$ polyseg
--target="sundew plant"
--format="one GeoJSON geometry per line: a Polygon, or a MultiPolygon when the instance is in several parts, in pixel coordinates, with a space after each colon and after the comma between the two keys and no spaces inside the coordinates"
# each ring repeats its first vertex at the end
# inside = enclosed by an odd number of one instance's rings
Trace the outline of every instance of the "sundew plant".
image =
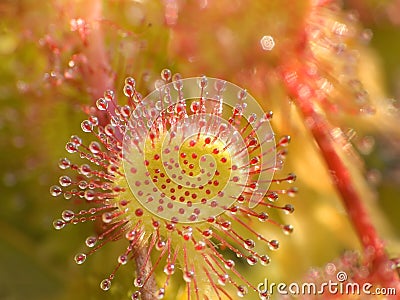
{"type": "MultiPolygon", "coordinates": [[[[397,36],[396,2],[311,0],[303,1],[200,0],[194,1],[107,0],[71,1],[55,0],[38,3],[25,0],[0,4],[0,51],[2,62],[2,97],[0,121],[5,206],[2,210],[0,242],[1,263],[12,275],[2,274],[0,295],[6,299],[150,299],[366,299],[395,299],[400,291],[398,229],[399,155],[398,102],[385,95],[387,89],[396,98],[396,82],[388,80],[385,88],[378,53],[384,53],[392,34],[397,36]],[[270,288],[265,283],[303,283],[321,285],[328,281],[371,286],[373,291],[386,291],[380,295],[336,292],[284,294],[270,288]]],[[[390,80],[398,69],[386,67],[390,80]]]]}

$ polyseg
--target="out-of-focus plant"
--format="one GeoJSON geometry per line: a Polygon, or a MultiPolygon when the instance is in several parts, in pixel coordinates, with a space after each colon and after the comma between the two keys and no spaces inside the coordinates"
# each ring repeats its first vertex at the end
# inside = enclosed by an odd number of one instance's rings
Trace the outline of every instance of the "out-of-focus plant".
{"type": "MultiPolygon", "coordinates": [[[[79,129],[82,104],[86,113],[95,114],[101,126],[105,126],[113,114],[95,112],[91,108],[106,90],[122,91],[126,76],[136,77],[135,87],[145,95],[152,90],[161,70],[166,67],[186,77],[204,75],[225,79],[246,88],[265,109],[274,110],[274,129],[277,135],[291,134],[292,142],[285,170],[296,172],[301,193],[295,204],[294,235],[281,241],[281,249],[271,256],[272,262],[267,268],[254,271],[242,264],[236,266],[241,275],[253,282],[261,282],[266,278],[274,282],[299,280],[308,269],[332,261],[337,270],[344,267],[341,253],[347,249],[359,250],[360,256],[354,255],[346,268],[355,272],[354,281],[369,281],[378,286],[400,288],[395,263],[389,259],[399,254],[385,217],[381,212],[373,183],[381,176],[378,171],[366,173],[361,154],[375,154],[373,144],[384,140],[395,148],[399,133],[395,125],[398,113],[395,101],[387,100],[384,94],[375,56],[369,44],[372,32],[362,28],[355,12],[347,12],[335,1],[144,1],[51,1],[39,4],[28,0],[16,3],[6,2],[0,5],[0,11],[3,15],[0,52],[6,55],[2,60],[2,81],[15,84],[3,87],[2,120],[2,147],[5,156],[19,157],[15,160],[3,160],[5,196],[13,201],[2,211],[2,237],[7,255],[18,249],[12,258],[18,261],[18,269],[41,274],[32,288],[38,296],[42,286],[50,290],[42,294],[55,295],[58,291],[67,298],[78,295],[85,298],[109,297],[119,299],[132,293],[134,271],[122,267],[107,296],[98,287],[98,282],[115,264],[114,259],[123,251],[110,243],[78,268],[66,260],[68,253],[80,252],[79,240],[83,226],[87,235],[98,227],[89,224],[63,232],[63,237],[46,234],[52,213],[71,207],[71,203],[49,202],[42,193],[58,173],[48,165],[63,156],[64,140],[79,129]],[[52,279],[57,290],[49,288],[47,276],[52,279]],[[36,249],[38,256],[31,252],[20,249],[36,249]],[[62,243],[64,236],[69,243],[62,243]],[[50,268],[57,263],[58,269],[50,268]]],[[[269,226],[252,224],[254,230],[264,236],[280,236],[269,226]]],[[[363,20],[375,3],[348,2],[362,11],[363,20]]],[[[4,288],[5,295],[24,294],[15,292],[19,282],[4,288]]],[[[380,13],[387,12],[387,7],[397,7],[394,0],[388,6],[381,3],[380,13]]],[[[279,223],[286,223],[286,216],[272,213],[279,223]]],[[[179,288],[179,282],[172,282],[174,287],[179,288]]],[[[396,210],[394,202],[389,209],[396,210]]]]}

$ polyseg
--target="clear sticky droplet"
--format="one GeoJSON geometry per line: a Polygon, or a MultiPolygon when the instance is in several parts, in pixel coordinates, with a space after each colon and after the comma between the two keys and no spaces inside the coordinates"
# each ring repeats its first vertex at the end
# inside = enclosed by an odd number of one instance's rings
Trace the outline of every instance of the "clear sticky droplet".
{"type": "Polygon", "coordinates": [[[163,299],[165,295],[165,290],[164,288],[160,288],[156,293],[156,299],[163,299]]]}
{"type": "Polygon", "coordinates": [[[78,147],[81,145],[82,145],[82,140],[79,136],[75,135],[72,135],[70,138],[70,142],[74,144],[78,147]]]}
{"type": "Polygon", "coordinates": [[[58,164],[60,169],[67,169],[71,166],[71,162],[66,158],[63,158],[59,160],[59,164],[58,164]]]}
{"type": "Polygon", "coordinates": [[[59,230],[65,227],[66,223],[65,221],[61,219],[58,219],[53,222],[53,227],[57,230],[59,230]]]}
{"type": "Polygon", "coordinates": [[[86,246],[90,248],[94,247],[97,242],[97,238],[94,236],[88,236],[90,237],[86,238],[85,242],[86,246]]]}
{"type": "Polygon", "coordinates": [[[111,280],[109,279],[105,279],[103,280],[102,280],[100,284],[100,288],[105,291],[109,290],[111,286],[111,280]]]}
{"type": "Polygon", "coordinates": [[[61,186],[66,187],[72,184],[72,181],[70,177],[63,175],[65,176],[61,176],[59,179],[59,182],[61,186]]]}
{"type": "Polygon", "coordinates": [[[83,120],[81,124],[81,128],[83,132],[92,132],[93,128],[93,124],[88,120],[83,120]]]}
{"type": "Polygon", "coordinates": [[[207,87],[208,81],[207,77],[206,76],[202,76],[202,77],[198,79],[198,84],[199,88],[203,88],[207,87]]]}
{"type": "Polygon", "coordinates": [[[100,152],[101,152],[101,147],[99,143],[94,141],[92,141],[89,146],[89,150],[94,154],[96,154],[100,152]]]}
{"type": "Polygon", "coordinates": [[[247,287],[242,285],[239,285],[237,288],[237,295],[240,297],[245,297],[243,296],[247,295],[248,291],[247,287]]]}
{"type": "Polygon", "coordinates": [[[268,265],[269,264],[271,260],[269,256],[265,255],[261,255],[263,256],[260,256],[260,264],[264,266],[268,265]]]}
{"type": "Polygon", "coordinates": [[[194,276],[194,272],[192,271],[185,271],[183,274],[183,278],[185,282],[189,283],[193,280],[194,276]]]}
{"type": "Polygon", "coordinates": [[[132,294],[131,299],[133,300],[137,300],[141,299],[141,295],[140,291],[136,291],[132,294]]]}
{"type": "Polygon", "coordinates": [[[253,249],[255,246],[255,242],[251,239],[247,239],[242,243],[244,244],[244,248],[248,250],[251,249],[253,249]]]}
{"type": "Polygon", "coordinates": [[[125,265],[127,263],[128,259],[127,255],[120,255],[118,258],[118,263],[122,264],[120,265],[125,265]]]}
{"type": "Polygon", "coordinates": [[[134,280],[134,286],[139,288],[143,287],[144,283],[142,278],[140,277],[136,277],[134,280]]]}
{"type": "Polygon", "coordinates": [[[167,264],[164,268],[164,273],[167,275],[173,275],[175,271],[175,265],[173,264],[167,264]]]}
{"type": "Polygon", "coordinates": [[[61,187],[57,186],[58,185],[54,185],[50,187],[50,194],[55,197],[61,195],[62,191],[61,187]]]}
{"type": "Polygon", "coordinates": [[[275,240],[270,240],[272,241],[269,241],[268,245],[271,251],[272,250],[277,250],[279,247],[279,241],[275,240]]]}
{"type": "Polygon", "coordinates": [[[66,145],[66,149],[68,153],[74,153],[78,150],[76,145],[74,143],[70,142],[69,141],[66,145]]]}
{"type": "Polygon", "coordinates": [[[64,210],[62,213],[62,219],[66,221],[67,222],[71,221],[74,218],[75,214],[73,211],[69,210],[64,210]]]}
{"type": "Polygon", "coordinates": [[[135,79],[131,77],[127,77],[125,80],[125,84],[131,86],[133,88],[134,88],[136,84],[135,79]]]}
{"type": "Polygon", "coordinates": [[[246,260],[247,260],[247,263],[252,266],[256,264],[258,261],[257,257],[252,255],[249,255],[246,260]]]}
{"type": "Polygon", "coordinates": [[[96,107],[101,111],[103,111],[107,110],[108,106],[108,102],[103,98],[99,98],[96,102],[96,107]]]}
{"type": "Polygon", "coordinates": [[[76,263],[77,264],[79,265],[84,263],[87,257],[86,254],[82,253],[79,253],[75,255],[74,259],[76,263]]]}
{"type": "Polygon", "coordinates": [[[172,76],[171,70],[167,69],[163,69],[161,72],[161,77],[164,81],[169,82],[171,80],[172,76]]]}
{"type": "Polygon", "coordinates": [[[229,270],[233,268],[234,268],[235,264],[236,263],[232,260],[226,260],[224,263],[225,268],[229,270]]]}
{"type": "Polygon", "coordinates": [[[286,204],[284,207],[284,209],[287,214],[290,214],[294,212],[294,206],[290,204],[286,204]]]}
{"type": "Polygon", "coordinates": [[[113,101],[115,96],[114,91],[110,90],[106,90],[108,91],[105,91],[104,95],[104,99],[107,101],[113,101]]]}

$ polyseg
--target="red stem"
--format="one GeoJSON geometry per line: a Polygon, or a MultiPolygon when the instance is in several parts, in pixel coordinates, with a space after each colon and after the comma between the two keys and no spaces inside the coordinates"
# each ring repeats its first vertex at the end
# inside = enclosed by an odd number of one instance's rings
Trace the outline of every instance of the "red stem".
{"type": "Polygon", "coordinates": [[[392,287],[395,283],[398,287],[399,280],[398,273],[388,268],[389,259],[384,248],[384,244],[373,225],[364,203],[358,191],[356,190],[350,173],[344,162],[338,153],[336,144],[331,135],[331,131],[332,127],[324,116],[316,109],[313,90],[307,83],[307,74],[299,67],[283,69],[282,75],[289,93],[293,96],[293,100],[302,113],[305,120],[311,132],[321,151],[329,170],[334,184],[342,199],[350,220],[355,230],[366,253],[370,253],[371,275],[381,284],[385,287],[392,287]]]}

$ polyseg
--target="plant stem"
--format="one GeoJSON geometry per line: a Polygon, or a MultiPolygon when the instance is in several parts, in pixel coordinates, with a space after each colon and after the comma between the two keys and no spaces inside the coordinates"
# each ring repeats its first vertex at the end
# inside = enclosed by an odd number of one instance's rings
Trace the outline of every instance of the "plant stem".
{"type": "Polygon", "coordinates": [[[152,271],[153,267],[150,259],[146,259],[148,256],[148,247],[141,245],[136,251],[135,261],[137,270],[142,270],[142,278],[148,278],[144,286],[140,289],[141,295],[141,300],[153,300],[157,299],[155,295],[155,291],[157,290],[157,285],[154,277],[152,271]]]}
{"type": "Polygon", "coordinates": [[[303,115],[304,119],[320,149],[326,164],[332,177],[332,181],[340,195],[351,222],[359,238],[365,252],[369,254],[369,262],[371,266],[372,277],[376,279],[382,286],[390,287],[399,282],[399,278],[397,273],[389,268],[390,261],[384,249],[384,244],[373,225],[361,196],[356,189],[350,173],[344,162],[338,153],[337,146],[331,135],[331,130],[333,127],[321,113],[319,113],[315,105],[313,90],[307,83],[307,79],[308,75],[299,67],[290,67],[283,70],[282,75],[289,93],[293,96],[293,100],[303,115]]]}

